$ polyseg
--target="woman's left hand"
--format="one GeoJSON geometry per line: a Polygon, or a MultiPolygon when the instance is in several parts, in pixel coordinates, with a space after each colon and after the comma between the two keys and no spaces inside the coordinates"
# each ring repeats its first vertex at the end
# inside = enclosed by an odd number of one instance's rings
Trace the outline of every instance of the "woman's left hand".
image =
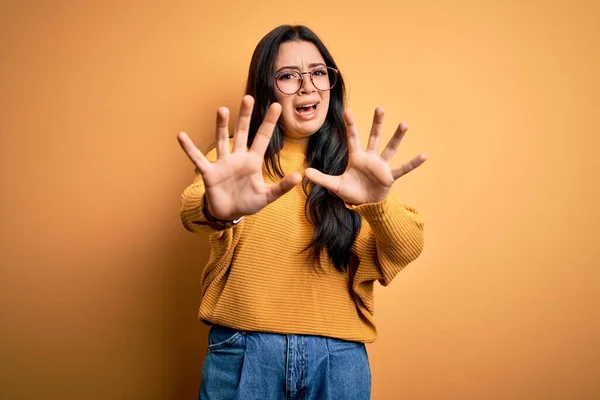
{"type": "Polygon", "coordinates": [[[405,123],[401,123],[381,154],[377,154],[382,129],[384,112],[382,108],[376,108],[368,144],[366,150],[361,149],[359,133],[353,115],[350,110],[344,110],[344,120],[347,128],[349,155],[348,165],[344,173],[339,176],[326,175],[313,168],[305,169],[305,176],[314,183],[324,187],[337,195],[348,204],[355,205],[380,202],[386,199],[393,184],[397,179],[418,167],[427,159],[427,155],[423,153],[396,168],[391,168],[389,164],[408,128],[405,123]]]}

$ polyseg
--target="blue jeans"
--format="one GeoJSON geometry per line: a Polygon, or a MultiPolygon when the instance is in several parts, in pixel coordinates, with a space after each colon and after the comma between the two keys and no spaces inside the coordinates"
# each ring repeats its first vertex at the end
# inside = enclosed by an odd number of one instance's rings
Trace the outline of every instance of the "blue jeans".
{"type": "Polygon", "coordinates": [[[268,333],[239,331],[221,326],[213,326],[209,334],[209,345],[203,368],[203,376],[199,400],[296,400],[366,400],[370,398],[371,375],[365,344],[318,336],[302,335],[288,335],[268,333]]]}

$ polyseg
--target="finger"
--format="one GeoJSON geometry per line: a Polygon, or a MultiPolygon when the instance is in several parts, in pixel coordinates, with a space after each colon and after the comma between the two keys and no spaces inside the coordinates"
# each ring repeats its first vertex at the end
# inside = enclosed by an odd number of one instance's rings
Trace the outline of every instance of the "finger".
{"type": "Polygon", "coordinates": [[[273,103],[269,108],[266,115],[257,132],[250,150],[258,154],[262,157],[265,153],[271,138],[278,119],[281,113],[281,105],[278,103],[273,103]]]}
{"type": "Polygon", "coordinates": [[[177,137],[179,143],[182,148],[188,157],[194,164],[199,172],[203,175],[206,173],[211,166],[211,164],[197,147],[193,143],[187,134],[183,132],[180,132],[177,137]]]}
{"type": "Polygon", "coordinates": [[[392,159],[409,126],[405,123],[400,123],[396,131],[391,139],[390,139],[382,153],[381,156],[386,162],[392,159]]]}
{"type": "Polygon", "coordinates": [[[277,183],[267,186],[267,202],[271,203],[276,200],[283,195],[288,192],[299,183],[302,181],[302,177],[299,173],[295,172],[290,174],[286,176],[277,183]]]}
{"type": "Polygon", "coordinates": [[[378,107],[375,111],[373,119],[373,122],[371,130],[367,147],[367,151],[376,153],[379,147],[379,143],[383,128],[384,111],[383,107],[378,107]]]}
{"type": "Polygon", "coordinates": [[[424,163],[427,159],[427,156],[424,152],[408,162],[404,163],[399,167],[392,170],[392,175],[395,180],[408,173],[415,169],[424,163]]]}
{"type": "Polygon", "coordinates": [[[248,133],[250,125],[252,110],[254,105],[254,99],[251,95],[247,95],[243,97],[240,109],[240,112],[237,125],[234,134],[234,151],[239,150],[247,150],[247,141],[248,133]]]}
{"type": "Polygon", "coordinates": [[[325,188],[336,194],[340,193],[339,192],[340,182],[340,177],[324,174],[317,170],[313,168],[307,168],[305,171],[305,177],[312,182],[325,188]]]}
{"type": "Polygon", "coordinates": [[[350,109],[346,109],[343,114],[344,120],[347,128],[348,144],[349,153],[352,153],[360,151],[360,138],[357,125],[356,125],[354,116],[350,109]]]}
{"type": "Polygon", "coordinates": [[[228,127],[229,121],[229,109],[225,107],[220,107],[217,112],[216,142],[217,154],[217,159],[222,159],[228,157],[230,152],[229,137],[229,131],[228,127]]]}

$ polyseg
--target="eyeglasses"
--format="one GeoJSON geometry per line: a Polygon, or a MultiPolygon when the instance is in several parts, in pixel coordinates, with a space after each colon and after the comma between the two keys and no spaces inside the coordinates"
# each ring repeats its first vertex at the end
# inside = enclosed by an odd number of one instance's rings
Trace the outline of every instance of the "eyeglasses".
{"type": "Polygon", "coordinates": [[[308,74],[313,85],[318,91],[326,91],[332,89],[335,85],[337,81],[339,71],[330,67],[320,67],[312,71],[303,72],[292,70],[286,70],[278,73],[275,77],[275,82],[276,86],[283,94],[290,95],[296,94],[302,87],[304,83],[304,75],[308,74]]]}

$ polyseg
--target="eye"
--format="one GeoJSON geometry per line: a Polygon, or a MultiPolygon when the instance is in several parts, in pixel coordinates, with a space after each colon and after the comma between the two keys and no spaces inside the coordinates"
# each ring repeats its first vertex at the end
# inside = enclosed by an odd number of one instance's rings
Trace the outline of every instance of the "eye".
{"type": "Polygon", "coordinates": [[[314,70],[313,73],[316,76],[321,76],[328,75],[328,72],[326,68],[319,68],[321,69],[314,70]]]}
{"type": "Polygon", "coordinates": [[[290,71],[286,71],[281,73],[280,73],[277,78],[278,80],[283,81],[290,80],[298,77],[296,75],[294,72],[290,71]]]}

